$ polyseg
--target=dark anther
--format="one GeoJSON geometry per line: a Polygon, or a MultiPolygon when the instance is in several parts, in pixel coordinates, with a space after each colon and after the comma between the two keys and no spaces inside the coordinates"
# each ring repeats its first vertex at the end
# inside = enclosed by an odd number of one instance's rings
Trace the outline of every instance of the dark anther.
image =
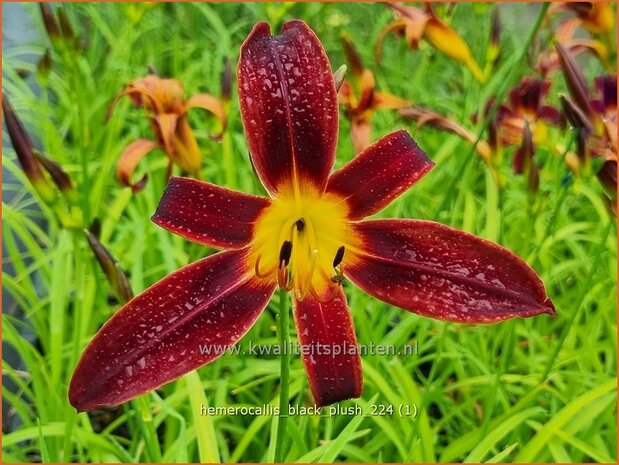
{"type": "Polygon", "coordinates": [[[331,277],[331,281],[334,283],[339,284],[344,280],[344,276],[343,274],[339,274],[331,277]]]}
{"type": "Polygon", "coordinates": [[[280,250],[279,261],[280,268],[284,267],[288,265],[290,261],[292,249],[292,242],[288,241],[284,241],[280,250]]]}
{"type": "Polygon", "coordinates": [[[333,261],[333,266],[334,268],[338,266],[342,261],[344,256],[345,251],[345,247],[343,245],[338,248],[335,257],[333,261]]]}
{"type": "Polygon", "coordinates": [[[305,226],[305,223],[303,219],[302,218],[296,221],[298,222],[295,223],[297,231],[300,232],[302,232],[305,226]]]}

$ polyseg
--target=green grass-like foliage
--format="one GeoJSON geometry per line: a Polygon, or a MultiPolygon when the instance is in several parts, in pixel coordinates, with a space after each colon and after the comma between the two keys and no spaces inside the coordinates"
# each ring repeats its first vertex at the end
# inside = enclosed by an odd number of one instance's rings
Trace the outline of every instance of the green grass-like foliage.
{"type": "MultiPolygon", "coordinates": [[[[343,405],[416,405],[418,416],[291,416],[283,452],[286,461],[411,462],[459,461],[616,462],[616,344],[617,250],[615,218],[608,213],[598,181],[591,175],[574,176],[559,155],[541,146],[535,155],[542,168],[539,192],[529,193],[526,177],[512,174],[510,147],[495,165],[504,183],[498,188],[486,165],[459,137],[401,119],[395,112],[377,112],[373,119],[373,139],[404,126],[438,166],[416,186],[380,215],[437,220],[496,241],[524,257],[543,279],[559,314],[486,326],[448,324],[419,317],[375,300],[348,285],[346,289],[360,343],[417,344],[417,355],[364,357],[364,397],[343,405]]],[[[536,50],[551,44],[554,23],[542,25],[532,43],[541,4],[502,4],[502,58],[492,77],[482,86],[462,67],[423,43],[419,51],[410,51],[400,37],[387,38],[380,68],[373,60],[373,45],[379,32],[394,16],[381,4],[85,4],[62,5],[80,42],[80,52],[51,52],[51,68],[45,80],[38,78],[35,58],[50,47],[36,4],[25,5],[39,33],[32,43],[3,49],[3,88],[39,148],[64,168],[74,180],[85,226],[97,217],[101,222],[101,239],[128,274],[135,294],[175,269],[212,252],[160,229],[149,221],[165,186],[166,157],[161,152],[147,156],[137,174],[149,173],[147,188],[136,195],[118,185],[114,173],[118,155],[132,139],[152,136],[142,113],[123,100],[107,124],[103,121],[108,104],[125,83],[146,74],[147,65],[183,82],[187,93],[219,93],[219,76],[226,56],[236,63],[239,47],[255,22],[266,19],[276,31],[285,19],[305,19],[322,40],[334,69],[345,61],[339,36],[346,30],[382,89],[447,115],[482,135],[483,123],[471,124],[468,115],[481,110],[490,95],[502,96],[532,70],[536,50]]],[[[278,404],[279,361],[276,356],[227,355],[163,388],[113,410],[77,415],[67,400],[67,385],[81,352],[99,327],[119,308],[80,228],[62,229],[51,209],[37,200],[3,132],[5,182],[3,186],[3,293],[14,302],[3,309],[3,461],[256,462],[274,459],[276,416],[200,416],[200,406],[257,406],[278,404]]],[[[190,116],[205,158],[201,178],[247,192],[263,193],[251,169],[234,90],[229,110],[230,128],[222,144],[213,143],[206,137],[214,122],[198,111],[190,116]]],[[[491,4],[459,4],[452,10],[440,5],[437,12],[468,41],[476,59],[483,64],[490,27],[491,4]]],[[[276,344],[277,298],[241,343],[276,344]]],[[[300,358],[292,357],[290,394],[295,405],[312,404],[300,358]]],[[[347,121],[341,116],[337,167],[354,156],[347,121]]],[[[573,149],[574,136],[567,130],[552,129],[550,140],[573,149]]],[[[553,75],[549,101],[558,106],[558,93],[566,90],[560,71],[553,75]]],[[[587,80],[603,72],[601,65],[592,57],[582,57],[587,80]]]]}

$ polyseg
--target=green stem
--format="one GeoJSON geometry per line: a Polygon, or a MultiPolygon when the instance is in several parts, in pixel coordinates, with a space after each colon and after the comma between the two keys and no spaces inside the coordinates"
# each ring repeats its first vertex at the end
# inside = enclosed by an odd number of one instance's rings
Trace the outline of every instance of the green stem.
{"type": "Polygon", "coordinates": [[[283,445],[286,435],[286,425],[288,417],[289,397],[289,374],[290,356],[289,352],[290,346],[289,323],[289,301],[285,291],[280,289],[279,296],[279,313],[278,317],[279,323],[279,331],[280,355],[281,367],[280,371],[281,377],[280,384],[279,415],[277,425],[277,433],[274,458],[276,463],[281,463],[284,461],[283,452],[283,445]]]}
{"type": "Polygon", "coordinates": [[[234,189],[237,187],[236,182],[236,168],[234,164],[234,152],[233,154],[231,135],[230,131],[226,131],[223,135],[222,142],[223,158],[225,173],[225,185],[230,188],[234,189]]]}

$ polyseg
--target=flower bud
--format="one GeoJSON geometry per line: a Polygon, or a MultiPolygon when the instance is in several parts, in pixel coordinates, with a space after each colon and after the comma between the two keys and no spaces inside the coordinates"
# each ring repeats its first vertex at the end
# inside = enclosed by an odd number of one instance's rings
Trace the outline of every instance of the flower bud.
{"type": "Polygon", "coordinates": [[[22,124],[15,114],[6,94],[3,93],[2,104],[5,122],[9,135],[19,161],[25,174],[33,186],[44,202],[48,204],[53,204],[58,196],[45,177],[38,161],[35,156],[32,143],[22,124]]]}
{"type": "Polygon", "coordinates": [[[102,245],[97,236],[87,229],[84,230],[89,244],[92,250],[115,294],[121,303],[127,303],[133,296],[129,281],[119,264],[108,250],[107,248],[102,245]]]}

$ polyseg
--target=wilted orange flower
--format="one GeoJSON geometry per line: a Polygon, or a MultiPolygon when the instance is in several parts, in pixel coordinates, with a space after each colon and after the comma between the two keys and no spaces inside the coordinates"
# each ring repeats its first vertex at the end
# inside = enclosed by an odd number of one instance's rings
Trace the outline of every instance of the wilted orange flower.
{"type": "Polygon", "coordinates": [[[580,23],[584,28],[592,34],[599,35],[607,33],[612,31],[615,24],[615,14],[610,4],[604,1],[596,2],[569,2],[553,4],[549,9],[550,14],[561,11],[570,11],[576,14],[576,18],[572,18],[580,23]]]}
{"type": "Polygon", "coordinates": [[[465,41],[452,29],[436,16],[431,4],[426,3],[424,9],[396,4],[387,4],[399,14],[399,18],[387,25],[381,32],[377,41],[375,51],[377,63],[380,62],[382,54],[382,46],[387,33],[394,32],[404,34],[409,47],[414,50],[418,49],[420,41],[424,39],[435,48],[449,57],[467,66],[477,81],[483,82],[485,77],[465,41]]]}
{"type": "Polygon", "coordinates": [[[110,108],[110,112],[119,99],[127,94],[135,106],[141,106],[146,113],[156,140],[139,139],[128,145],[120,156],[117,166],[117,177],[122,185],[131,186],[134,191],[140,190],[146,182],[146,175],[138,182],[132,183],[131,178],[140,160],[148,153],[157,148],[164,150],[169,159],[168,178],[171,173],[172,165],[176,164],[187,173],[194,174],[198,172],[201,166],[201,154],[194,134],[188,122],[187,111],[193,108],[202,108],[215,116],[221,122],[221,132],[210,137],[215,140],[219,140],[227,124],[227,120],[223,101],[211,95],[202,93],[194,95],[187,100],[184,99],[184,89],[182,83],[175,79],[164,79],[153,74],[128,84],[115,98],[110,108]]]}
{"type": "MultiPolygon", "coordinates": [[[[555,35],[555,41],[560,44],[574,56],[587,52],[597,57],[604,66],[608,69],[612,68],[608,58],[608,50],[604,43],[599,40],[588,37],[576,37],[577,32],[581,24],[580,20],[576,18],[570,18],[560,23],[557,27],[555,35]]],[[[554,46],[539,53],[535,68],[544,78],[548,77],[560,68],[560,63],[559,56],[554,46]]]]}
{"type": "Polygon", "coordinates": [[[352,73],[352,79],[343,81],[338,93],[339,101],[344,107],[346,116],[351,120],[351,136],[355,152],[359,153],[370,145],[371,139],[371,119],[373,112],[377,110],[398,109],[411,105],[408,101],[388,93],[375,90],[375,80],[371,70],[364,68],[360,57],[355,49],[351,40],[347,35],[342,38],[345,53],[352,73]]]}
{"type": "Polygon", "coordinates": [[[417,124],[418,129],[426,125],[434,127],[438,129],[456,134],[466,141],[471,145],[475,144],[475,150],[483,160],[491,166],[491,161],[492,149],[488,142],[478,139],[477,135],[457,122],[430,109],[415,105],[400,110],[400,114],[404,117],[408,119],[414,120],[417,124]]]}

